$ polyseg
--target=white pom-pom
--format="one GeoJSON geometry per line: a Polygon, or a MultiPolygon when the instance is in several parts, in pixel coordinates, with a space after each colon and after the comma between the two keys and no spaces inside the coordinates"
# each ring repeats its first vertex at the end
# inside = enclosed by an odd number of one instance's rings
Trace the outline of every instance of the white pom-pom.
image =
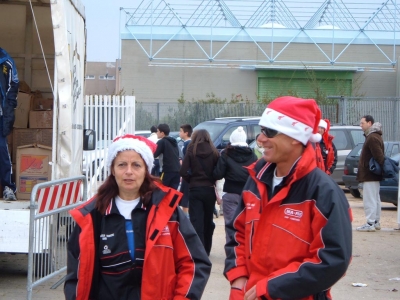
{"type": "Polygon", "coordinates": [[[321,141],[322,137],[321,134],[317,133],[313,134],[312,134],[309,140],[311,142],[316,143],[320,141],[321,141]]]}

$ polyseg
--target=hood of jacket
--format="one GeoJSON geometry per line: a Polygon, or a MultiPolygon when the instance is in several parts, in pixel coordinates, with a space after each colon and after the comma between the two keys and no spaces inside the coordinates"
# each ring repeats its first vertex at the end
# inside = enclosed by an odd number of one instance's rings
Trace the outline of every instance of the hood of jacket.
{"type": "Polygon", "coordinates": [[[173,146],[177,146],[177,142],[175,138],[169,136],[165,136],[164,139],[172,144],[173,146]]]}
{"type": "Polygon", "coordinates": [[[197,145],[196,152],[195,152],[197,157],[198,156],[202,158],[205,158],[213,154],[213,150],[210,144],[205,142],[203,142],[198,144],[197,145]]]}
{"type": "Polygon", "coordinates": [[[226,150],[227,154],[227,156],[231,158],[235,161],[239,163],[242,163],[248,161],[253,155],[253,150],[249,147],[235,146],[226,150]]]}
{"type": "Polygon", "coordinates": [[[365,132],[365,136],[371,135],[370,134],[375,132],[376,133],[382,135],[382,124],[378,122],[376,122],[365,132]]]}

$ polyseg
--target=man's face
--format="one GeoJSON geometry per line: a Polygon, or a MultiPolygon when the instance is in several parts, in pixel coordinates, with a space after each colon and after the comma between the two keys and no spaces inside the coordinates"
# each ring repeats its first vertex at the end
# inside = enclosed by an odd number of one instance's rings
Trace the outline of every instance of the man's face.
{"type": "Polygon", "coordinates": [[[187,138],[187,133],[184,132],[182,128],[180,128],[179,135],[181,139],[186,140],[187,138]]]}
{"type": "Polygon", "coordinates": [[[159,130],[158,128],[156,133],[159,140],[160,139],[164,137],[166,135],[164,133],[159,131],[159,130]]]}
{"type": "Polygon", "coordinates": [[[318,133],[322,135],[325,133],[325,129],[322,127],[318,127],[318,133]]]}
{"type": "Polygon", "coordinates": [[[293,139],[285,134],[278,134],[272,138],[268,138],[265,134],[261,133],[258,139],[264,149],[263,158],[268,162],[279,164],[279,163],[286,162],[290,159],[293,148],[293,139]]]}
{"type": "Polygon", "coordinates": [[[372,122],[369,121],[368,123],[365,118],[362,118],[360,121],[360,126],[365,133],[372,125],[372,122]]]}

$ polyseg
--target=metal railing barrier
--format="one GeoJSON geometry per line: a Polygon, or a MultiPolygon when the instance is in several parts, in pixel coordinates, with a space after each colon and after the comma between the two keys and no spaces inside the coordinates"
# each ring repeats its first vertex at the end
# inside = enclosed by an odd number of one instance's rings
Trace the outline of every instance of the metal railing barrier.
{"type": "Polygon", "coordinates": [[[33,289],[54,277],[61,274],[66,271],[67,255],[67,242],[75,224],[68,211],[81,204],[87,200],[87,180],[85,176],[78,176],[69,178],[40,183],[34,186],[32,192],[30,202],[29,241],[28,266],[27,283],[27,299],[31,300],[33,289]]]}

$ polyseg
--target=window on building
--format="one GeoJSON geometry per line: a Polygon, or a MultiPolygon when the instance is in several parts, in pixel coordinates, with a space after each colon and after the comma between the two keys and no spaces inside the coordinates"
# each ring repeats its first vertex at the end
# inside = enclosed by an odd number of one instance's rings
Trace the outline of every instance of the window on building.
{"type": "Polygon", "coordinates": [[[87,75],[86,74],[85,79],[95,79],[95,76],[93,75],[87,75]]]}
{"type": "Polygon", "coordinates": [[[109,76],[111,75],[105,76],[106,75],[103,75],[99,76],[99,79],[102,80],[115,80],[115,76],[109,76]]]}

